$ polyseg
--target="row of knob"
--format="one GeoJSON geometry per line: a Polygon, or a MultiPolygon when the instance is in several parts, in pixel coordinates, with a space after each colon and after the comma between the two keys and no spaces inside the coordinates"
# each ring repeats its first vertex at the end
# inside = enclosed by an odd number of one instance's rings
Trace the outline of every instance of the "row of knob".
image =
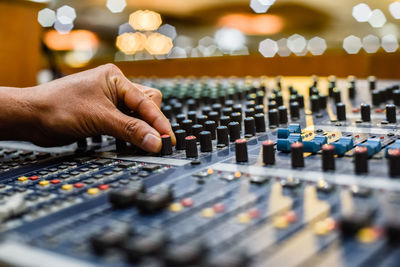
{"type": "MultiPolygon", "coordinates": [[[[390,123],[395,123],[397,122],[396,115],[396,106],[393,104],[387,104],[385,110],[386,108],[386,121],[390,123]]],[[[361,114],[361,120],[364,122],[370,122],[371,120],[371,108],[369,104],[361,104],[360,110],[361,114]]],[[[346,121],[346,107],[344,103],[340,102],[336,104],[336,108],[337,120],[340,121],[346,121]]]]}

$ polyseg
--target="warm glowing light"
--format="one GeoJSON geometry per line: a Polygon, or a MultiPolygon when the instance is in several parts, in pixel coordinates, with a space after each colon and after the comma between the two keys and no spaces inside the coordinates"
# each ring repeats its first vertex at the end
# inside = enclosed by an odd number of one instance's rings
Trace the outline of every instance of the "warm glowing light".
{"type": "Polygon", "coordinates": [[[67,34],[61,34],[55,30],[51,30],[46,32],[44,36],[44,42],[50,49],[55,50],[72,50],[76,49],[83,50],[97,50],[99,44],[99,40],[96,34],[90,31],[86,30],[74,30],[67,34]]]}
{"type": "Polygon", "coordinates": [[[277,15],[265,14],[260,15],[256,14],[230,14],[224,16],[220,18],[218,22],[218,26],[221,27],[234,28],[244,33],[250,35],[255,35],[274,34],[278,33],[283,29],[284,23],[283,19],[277,15]]]}
{"type": "Polygon", "coordinates": [[[134,54],[138,51],[142,51],[145,47],[146,41],[146,35],[142,33],[137,32],[135,33],[124,33],[118,36],[116,41],[116,45],[120,51],[124,52],[126,54],[130,55],[134,54]]]}
{"type": "Polygon", "coordinates": [[[152,33],[147,39],[145,48],[150,54],[155,55],[163,55],[169,53],[173,46],[171,38],[168,37],[158,33],[152,33]]]}
{"type": "Polygon", "coordinates": [[[145,10],[140,10],[131,14],[129,18],[129,23],[135,30],[142,31],[153,31],[157,30],[160,26],[162,22],[160,14],[157,13],[153,11],[145,10]]]}

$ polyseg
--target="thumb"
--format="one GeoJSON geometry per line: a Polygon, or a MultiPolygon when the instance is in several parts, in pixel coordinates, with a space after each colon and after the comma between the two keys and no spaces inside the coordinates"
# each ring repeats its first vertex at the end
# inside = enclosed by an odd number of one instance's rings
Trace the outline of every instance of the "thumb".
{"type": "Polygon", "coordinates": [[[161,149],[162,145],[160,135],[157,131],[144,121],[139,119],[128,116],[124,114],[117,109],[111,111],[104,119],[103,123],[104,133],[110,135],[117,137],[133,144],[148,152],[158,153],[161,149]]]}

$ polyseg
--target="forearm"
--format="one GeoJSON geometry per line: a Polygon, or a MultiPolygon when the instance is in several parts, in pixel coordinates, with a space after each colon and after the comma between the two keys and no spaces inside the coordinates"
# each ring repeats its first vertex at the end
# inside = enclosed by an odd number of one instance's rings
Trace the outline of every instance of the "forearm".
{"type": "Polygon", "coordinates": [[[32,130],[37,123],[36,114],[32,101],[30,101],[32,92],[29,91],[33,88],[22,88],[0,87],[0,140],[28,140],[32,130]]]}

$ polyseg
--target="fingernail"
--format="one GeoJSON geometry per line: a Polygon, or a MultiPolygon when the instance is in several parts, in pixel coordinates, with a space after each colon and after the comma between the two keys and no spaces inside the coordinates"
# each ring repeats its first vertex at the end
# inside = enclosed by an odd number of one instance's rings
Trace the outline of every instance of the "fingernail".
{"type": "Polygon", "coordinates": [[[150,152],[158,152],[161,148],[161,139],[153,134],[148,133],[144,138],[141,145],[142,149],[143,149],[150,152]]]}

